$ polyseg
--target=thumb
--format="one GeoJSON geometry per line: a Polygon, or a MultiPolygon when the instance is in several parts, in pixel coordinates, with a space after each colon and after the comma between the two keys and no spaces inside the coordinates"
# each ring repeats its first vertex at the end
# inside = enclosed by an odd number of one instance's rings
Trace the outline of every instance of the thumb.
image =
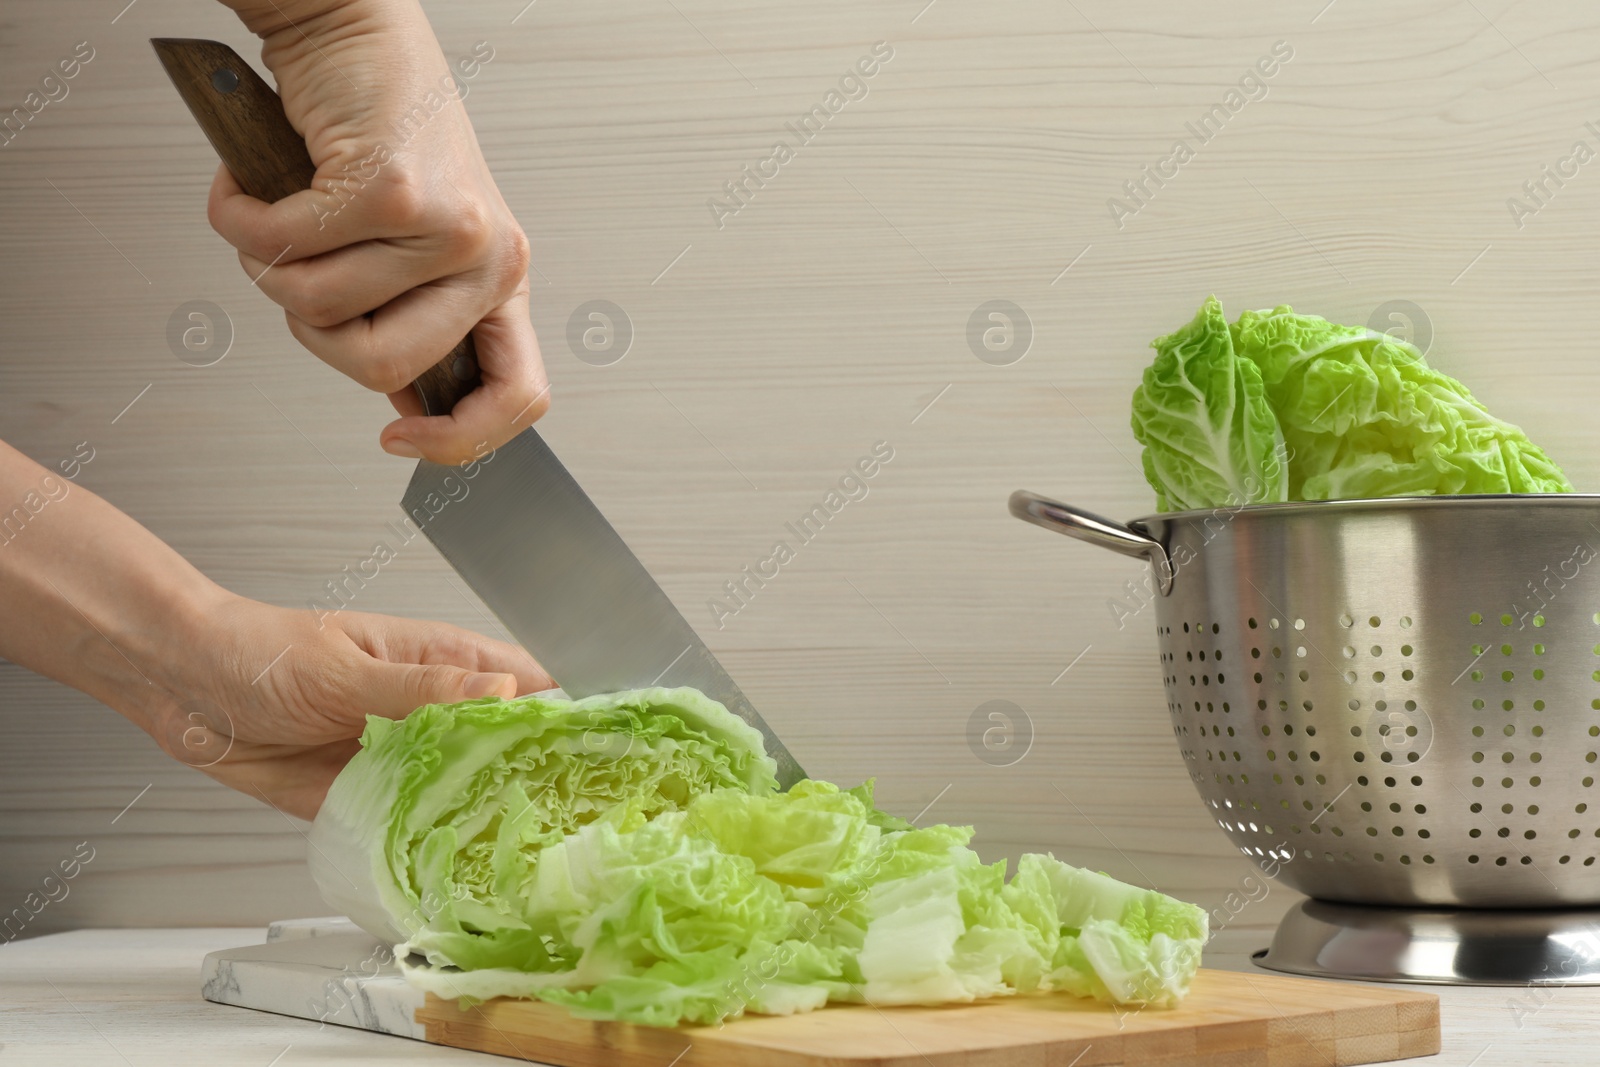
{"type": "Polygon", "coordinates": [[[370,697],[369,713],[393,719],[402,719],[421,706],[438,703],[450,703],[490,696],[508,699],[516,695],[518,681],[512,674],[476,672],[452,665],[432,664],[402,664],[374,661],[372,678],[368,681],[370,697]]]}

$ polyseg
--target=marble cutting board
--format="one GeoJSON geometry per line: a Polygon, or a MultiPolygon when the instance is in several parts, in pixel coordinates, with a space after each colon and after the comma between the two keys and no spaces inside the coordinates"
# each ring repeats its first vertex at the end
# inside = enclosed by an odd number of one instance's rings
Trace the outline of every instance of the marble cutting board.
{"type": "Polygon", "coordinates": [[[424,1026],[415,1020],[416,1011],[425,1004],[425,993],[408,985],[399,974],[388,947],[342,916],[281,921],[269,925],[266,943],[206,954],[203,965],[201,993],[206,1000],[322,1022],[425,1040],[424,1026]]]}

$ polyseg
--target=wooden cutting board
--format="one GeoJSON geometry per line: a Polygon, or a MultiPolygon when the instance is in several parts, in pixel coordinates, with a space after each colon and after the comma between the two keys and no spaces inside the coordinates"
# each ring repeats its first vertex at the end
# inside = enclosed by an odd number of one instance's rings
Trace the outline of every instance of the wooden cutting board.
{"type": "Polygon", "coordinates": [[[1101,1067],[1109,1065],[1335,1067],[1430,1055],[1440,1049],[1438,997],[1409,989],[1297,978],[1261,972],[1201,971],[1187,999],[1175,1010],[1124,1011],[1060,994],[936,1008],[835,1006],[795,1017],[750,1016],[723,1026],[662,1029],[575,1019],[562,1008],[529,1001],[498,999],[464,1011],[451,1001],[424,995],[398,973],[384,947],[343,918],[274,923],[264,944],[209,953],[202,971],[202,994],[212,1001],[566,1067],[1101,1067]]]}
{"type": "Polygon", "coordinates": [[[501,998],[467,1010],[430,994],[414,1015],[427,1041],[567,1067],[1077,1067],[1154,1064],[1217,1067],[1340,1067],[1435,1054],[1440,1048],[1438,997],[1430,993],[1273,975],[1203,970],[1180,1008],[1120,1013],[1104,1005],[1066,996],[1022,997],[974,1005],[932,1008],[837,1006],[790,1017],[751,1016],[716,1027],[694,1027],[671,1030],[577,1019],[558,1006],[501,998]]]}

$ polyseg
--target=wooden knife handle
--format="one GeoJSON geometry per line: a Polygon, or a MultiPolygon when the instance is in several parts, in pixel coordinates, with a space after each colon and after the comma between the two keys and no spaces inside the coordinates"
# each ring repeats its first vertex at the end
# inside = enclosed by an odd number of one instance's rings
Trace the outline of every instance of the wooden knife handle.
{"type": "MultiPolygon", "coordinates": [[[[177,90],[224,164],[245,192],[270,203],[311,188],[315,170],[302,137],[288,121],[278,96],[245,60],[224,43],[209,40],[158,38],[151,42],[177,90]]],[[[481,382],[473,340],[469,333],[441,361],[418,377],[412,386],[428,415],[448,414],[458,401],[481,382]]]]}

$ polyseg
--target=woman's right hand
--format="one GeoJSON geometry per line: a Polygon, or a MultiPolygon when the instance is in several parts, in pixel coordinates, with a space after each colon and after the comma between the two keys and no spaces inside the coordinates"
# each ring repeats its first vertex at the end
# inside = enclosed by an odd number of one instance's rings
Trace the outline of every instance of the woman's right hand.
{"type": "Polygon", "coordinates": [[[504,443],[539,417],[549,405],[549,388],[529,314],[529,244],[488,170],[463,103],[462,77],[448,65],[416,0],[224,0],[263,41],[263,60],[276,78],[287,117],[305,140],[316,171],[313,188],[269,205],[244,193],[225,168],[218,168],[208,212],[215,230],[239,251],[240,263],[259,288],[285,309],[290,332],[312,353],[363,385],[387,395],[401,416],[383,428],[379,442],[392,454],[449,464],[464,462],[504,443]],[[483,380],[449,415],[426,416],[409,384],[472,333],[483,380]]]}

